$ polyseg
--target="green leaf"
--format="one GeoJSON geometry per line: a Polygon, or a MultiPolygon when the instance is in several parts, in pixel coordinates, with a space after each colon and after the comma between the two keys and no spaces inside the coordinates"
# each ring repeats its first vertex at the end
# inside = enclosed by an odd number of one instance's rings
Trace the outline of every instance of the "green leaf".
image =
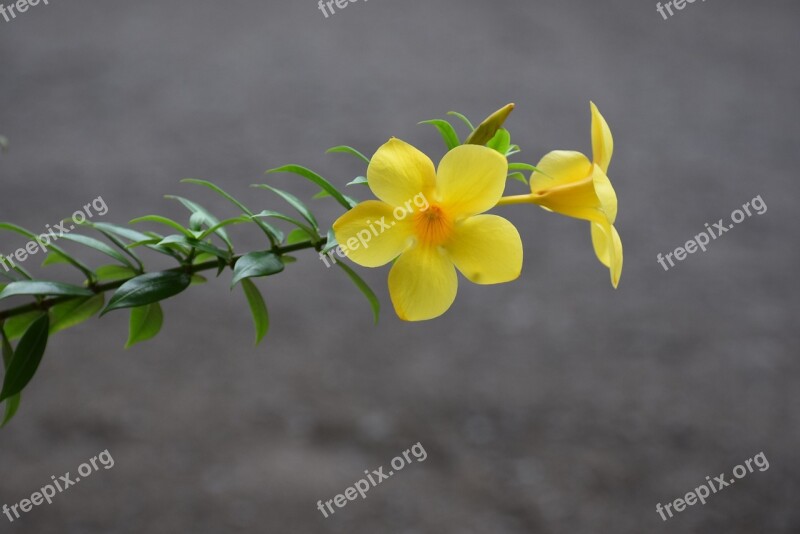
{"type": "Polygon", "coordinates": [[[495,135],[497,131],[501,128],[508,117],[515,107],[513,103],[505,106],[492,114],[479,125],[466,140],[464,144],[471,144],[484,145],[490,141],[495,135]]]}
{"type": "Polygon", "coordinates": [[[302,201],[290,193],[270,186],[266,184],[255,184],[251,187],[263,188],[273,192],[278,195],[299,212],[303,217],[310,224],[312,228],[316,229],[318,228],[318,224],[313,214],[302,201]]]}
{"type": "Polygon", "coordinates": [[[439,119],[435,119],[431,120],[423,121],[417,124],[426,124],[433,125],[439,132],[449,151],[461,144],[458,135],[452,125],[448,121],[439,119]]]}
{"type": "Polygon", "coordinates": [[[341,261],[335,263],[344,270],[353,282],[368,300],[373,312],[375,324],[378,323],[380,311],[380,303],[376,295],[361,277],[347,265],[341,261]]]}
{"type": "MultiPolygon", "coordinates": [[[[129,249],[138,244],[148,244],[147,247],[152,250],[175,257],[175,253],[171,250],[165,247],[159,247],[154,244],[153,237],[144,233],[131,229],[108,223],[94,223],[86,222],[82,224],[88,225],[98,230],[111,239],[115,236],[131,241],[133,243],[123,247],[124,250],[139,263],[140,270],[144,270],[138,257],[129,249]]],[[[115,244],[120,245],[115,240],[115,244]]]]}
{"type": "Polygon", "coordinates": [[[206,239],[210,235],[220,230],[225,227],[236,224],[247,223],[253,222],[251,218],[244,215],[242,215],[237,217],[224,220],[216,224],[201,234],[197,239],[206,239]]]}
{"type": "Polygon", "coordinates": [[[188,248],[194,248],[205,253],[213,255],[226,261],[230,261],[230,253],[217,247],[209,242],[186,237],[181,235],[173,235],[163,238],[158,244],[162,246],[168,246],[173,245],[177,246],[181,249],[188,248]]]}
{"type": "Polygon", "coordinates": [[[4,152],[8,150],[9,143],[7,138],[4,136],[0,136],[0,151],[4,152]]]}
{"type": "Polygon", "coordinates": [[[103,294],[99,294],[92,297],[78,298],[54,305],[50,310],[50,323],[49,334],[52,335],[63,330],[79,325],[95,315],[102,309],[105,299],[103,294]]]}
{"type": "Polygon", "coordinates": [[[45,259],[42,264],[42,266],[46,266],[56,264],[68,264],[69,260],[61,254],[55,251],[49,251],[45,259]]]}
{"type": "MultiPolygon", "coordinates": [[[[207,187],[238,207],[247,215],[252,216],[253,212],[242,203],[215,184],[206,180],[190,179],[183,179],[181,183],[190,183],[207,187]]],[[[273,247],[282,241],[282,233],[265,222],[257,219],[252,219],[262,230],[268,238],[273,247]]]]}
{"type": "MultiPolygon", "coordinates": [[[[19,407],[21,399],[21,395],[17,393],[5,401],[5,406],[3,419],[0,423],[0,428],[4,427],[15,415],[19,407]]],[[[0,329],[0,343],[2,343],[2,353],[4,368],[7,370],[13,357],[13,349],[1,326],[0,329]]]]}
{"type": "Polygon", "coordinates": [[[21,392],[33,377],[39,365],[46,348],[48,338],[49,318],[48,314],[44,314],[33,322],[24,334],[19,342],[7,369],[0,397],[1,402],[21,392]]]}
{"type": "Polygon", "coordinates": [[[499,128],[493,138],[488,142],[486,146],[495,150],[504,156],[511,145],[511,140],[510,133],[505,128],[499,128]]]}
{"type": "Polygon", "coordinates": [[[170,195],[166,195],[165,198],[177,200],[183,204],[193,215],[200,224],[205,225],[207,229],[213,229],[212,232],[219,236],[229,249],[232,250],[233,246],[228,235],[223,226],[219,226],[220,220],[213,215],[204,207],[192,201],[179,196],[170,195]]]}
{"type": "Polygon", "coordinates": [[[461,120],[468,127],[470,131],[471,132],[475,130],[475,128],[469,119],[464,115],[458,112],[453,111],[449,111],[446,115],[454,116],[461,120]]]}
{"type": "Polygon", "coordinates": [[[327,150],[326,153],[347,153],[352,155],[360,159],[369,165],[371,159],[367,157],[359,151],[351,147],[342,145],[343,146],[339,146],[333,147],[327,150]]]}
{"type": "Polygon", "coordinates": [[[279,273],[284,270],[284,265],[276,254],[267,251],[261,252],[251,252],[239,258],[235,265],[233,279],[230,287],[234,287],[238,281],[248,278],[267,276],[279,273]]]}
{"type": "Polygon", "coordinates": [[[36,310],[11,317],[5,320],[4,326],[4,330],[8,339],[12,341],[20,338],[32,323],[41,316],[44,312],[39,310],[36,310]]]}
{"type": "Polygon", "coordinates": [[[139,274],[137,271],[129,267],[117,265],[104,265],[96,269],[96,273],[98,277],[98,281],[104,282],[120,280],[134,277],[139,274]]]}
{"type": "Polygon", "coordinates": [[[101,241],[94,238],[78,234],[66,234],[61,238],[75,242],[94,249],[117,261],[126,266],[133,268],[133,266],[128,259],[117,251],[101,241]]]}
{"type": "Polygon", "coordinates": [[[513,155],[517,154],[521,152],[521,150],[519,146],[515,144],[511,144],[505,153],[506,157],[509,157],[513,155]]]}
{"type": "Polygon", "coordinates": [[[528,185],[528,182],[525,176],[525,175],[520,172],[515,172],[508,175],[507,178],[516,180],[521,182],[526,185],[528,185]]]}
{"type": "Polygon", "coordinates": [[[272,210],[263,210],[261,213],[254,215],[255,218],[264,217],[276,218],[293,224],[310,235],[315,236],[313,241],[317,242],[320,238],[315,228],[312,228],[302,223],[294,218],[272,210]]]}
{"type": "Polygon", "coordinates": [[[60,282],[38,281],[16,281],[8,284],[0,293],[0,300],[13,296],[22,295],[49,296],[94,296],[93,292],[87,289],[77,286],[60,282]]]}
{"type": "Polygon", "coordinates": [[[523,171],[534,172],[538,171],[537,167],[529,164],[516,162],[514,163],[509,163],[508,168],[511,171],[523,171]]]}
{"type": "Polygon", "coordinates": [[[344,207],[348,210],[352,208],[358,203],[344,195],[329,182],[314,172],[304,167],[297,165],[287,165],[266,171],[267,174],[283,172],[296,174],[305,178],[319,186],[344,207]]]}
{"type": "MultiPolygon", "coordinates": [[[[83,273],[86,278],[92,280],[94,275],[90,268],[69,254],[64,250],[53,243],[51,243],[45,246],[50,249],[59,253],[66,258],[67,261],[83,273]]],[[[38,237],[37,235],[19,226],[8,223],[0,223],[0,229],[3,229],[14,232],[27,237],[32,240],[36,241],[38,237]]]]}
{"type": "Polygon", "coordinates": [[[191,238],[195,236],[190,231],[177,222],[169,218],[157,215],[149,215],[136,218],[130,221],[130,225],[141,222],[156,222],[165,225],[174,229],[186,236],[191,238]]]}
{"type": "Polygon", "coordinates": [[[314,237],[310,235],[304,230],[300,228],[296,228],[287,235],[286,242],[287,245],[304,242],[313,241],[314,237]]]}
{"type": "Polygon", "coordinates": [[[191,285],[200,285],[208,282],[207,278],[203,276],[198,274],[194,274],[191,278],[191,285]]]}
{"type": "Polygon", "coordinates": [[[359,185],[368,185],[368,181],[366,177],[362,176],[359,176],[350,182],[346,184],[346,186],[359,185]]]}
{"type": "Polygon", "coordinates": [[[269,317],[267,308],[264,300],[260,292],[254,283],[250,280],[246,278],[241,280],[241,285],[247,299],[253,319],[256,332],[255,344],[258,345],[268,332],[269,326],[269,317]]]}
{"type": "Polygon", "coordinates": [[[191,276],[183,272],[163,271],[138,276],[126,282],[118,288],[101,314],[101,316],[109,312],[117,309],[143,306],[169,298],[178,294],[185,290],[191,284],[191,276]]]}
{"type": "Polygon", "coordinates": [[[125,346],[126,349],[138,343],[154,338],[160,331],[163,325],[163,311],[158,301],[147,305],[132,308],[129,323],[129,336],[125,346]]]}

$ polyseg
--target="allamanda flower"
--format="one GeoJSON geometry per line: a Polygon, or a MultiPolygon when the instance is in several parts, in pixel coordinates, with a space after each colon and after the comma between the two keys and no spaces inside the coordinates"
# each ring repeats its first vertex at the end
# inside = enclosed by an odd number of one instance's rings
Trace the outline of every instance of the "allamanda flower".
{"type": "Polygon", "coordinates": [[[540,172],[534,172],[530,178],[531,194],[504,198],[500,204],[534,203],[550,211],[589,221],[591,226],[591,236],[595,252],[599,260],[610,269],[612,285],[616,288],[622,271],[623,253],[620,237],[614,226],[617,213],[617,198],[607,174],[613,151],[613,139],[609,126],[595,105],[591,103],[592,122],[591,129],[593,162],[581,153],[573,151],[554,151],[544,156],[537,166],[540,172]]]}
{"type": "Polygon", "coordinates": [[[395,260],[388,277],[389,292],[397,315],[402,319],[412,321],[432,319],[447,311],[456,297],[458,283],[456,268],[470,281],[477,284],[494,284],[512,281],[520,275],[523,256],[521,239],[515,227],[503,217],[482,214],[497,204],[504,190],[508,166],[506,158],[495,150],[477,145],[461,145],[448,152],[441,161],[437,171],[429,158],[411,145],[393,138],[375,152],[367,171],[368,185],[378,199],[362,202],[339,218],[333,226],[336,238],[350,259],[364,267],[378,267],[395,260]]]}

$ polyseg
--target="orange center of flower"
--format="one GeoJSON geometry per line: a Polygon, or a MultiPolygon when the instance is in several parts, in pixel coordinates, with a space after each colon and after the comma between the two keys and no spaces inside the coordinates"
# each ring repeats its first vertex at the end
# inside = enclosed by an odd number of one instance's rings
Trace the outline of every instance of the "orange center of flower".
{"type": "Polygon", "coordinates": [[[453,226],[453,221],[447,212],[437,205],[432,204],[424,211],[420,211],[413,215],[414,231],[421,244],[436,246],[443,244],[448,241],[452,234],[453,226]]]}

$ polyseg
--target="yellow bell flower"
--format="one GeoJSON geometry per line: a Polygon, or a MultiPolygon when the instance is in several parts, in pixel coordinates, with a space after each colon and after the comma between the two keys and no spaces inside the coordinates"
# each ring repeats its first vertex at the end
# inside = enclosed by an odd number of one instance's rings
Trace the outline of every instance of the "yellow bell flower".
{"type": "Polygon", "coordinates": [[[530,178],[531,194],[505,198],[499,203],[503,205],[527,202],[536,204],[548,210],[568,216],[590,221],[593,246],[598,258],[610,271],[612,285],[616,288],[620,279],[623,262],[623,252],[620,237],[614,226],[617,213],[617,198],[607,174],[613,151],[613,139],[609,126],[595,105],[591,103],[592,124],[591,129],[593,162],[581,153],[573,151],[554,151],[544,156],[537,166],[540,172],[534,172],[530,178]]]}
{"type": "Polygon", "coordinates": [[[479,145],[462,145],[447,152],[436,169],[428,157],[408,143],[393,138],[375,152],[367,171],[368,185],[378,199],[362,202],[339,218],[333,225],[335,236],[346,255],[357,264],[367,267],[381,266],[395,260],[388,277],[389,292],[397,315],[403,320],[416,321],[435,318],[447,311],[455,299],[458,285],[456,268],[470,281],[477,284],[493,284],[511,281],[520,276],[523,254],[521,238],[515,227],[503,217],[482,214],[496,205],[504,191],[508,166],[506,158],[494,150],[479,145]]]}

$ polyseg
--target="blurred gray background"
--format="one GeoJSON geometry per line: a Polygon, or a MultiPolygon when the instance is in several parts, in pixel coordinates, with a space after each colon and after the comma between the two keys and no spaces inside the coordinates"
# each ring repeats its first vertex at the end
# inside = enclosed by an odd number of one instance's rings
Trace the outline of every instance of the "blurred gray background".
{"type": "MultiPolygon", "coordinates": [[[[0,531],[33,533],[248,532],[450,534],[719,532],[800,533],[800,495],[797,237],[800,7],[796,1],[697,1],[664,22],[650,0],[359,1],[326,20],[313,1],[50,1],[0,25],[0,133],[11,139],[10,151],[0,157],[0,219],[43,230],[99,195],[108,203],[106,221],[122,223],[149,212],[187,218],[164,194],[189,195],[225,217],[237,212],[205,189],[178,183],[186,176],[214,180],[259,209],[280,207],[268,193],[249,189],[266,169],[288,163],[306,164],[342,186],[365,169],[349,156],[323,154],[330,145],[350,144],[370,154],[392,135],[411,142],[438,160],[444,149],[434,129],[416,123],[457,109],[477,121],[510,100],[519,105],[507,124],[529,163],[555,148],[590,151],[589,100],[596,101],[615,134],[616,150],[610,171],[621,204],[617,225],[625,247],[625,267],[618,291],[592,253],[588,224],[525,206],[502,209],[519,228],[526,246],[523,276],[514,283],[486,288],[462,282],[455,306],[440,320],[406,325],[394,316],[386,289],[387,269],[361,270],[385,304],[381,324],[374,328],[366,302],[339,270],[328,270],[309,252],[280,276],[258,282],[269,303],[273,326],[264,344],[254,349],[250,316],[240,291],[228,292],[229,274],[165,303],[166,324],[159,338],[126,351],[127,313],[115,313],[56,336],[13,424],[0,432],[0,503],[15,503],[106,448],[116,466],[99,472],[11,524],[0,515],[0,531]],[[769,212],[751,218],[666,273],[655,260],[760,194],[769,212]],[[671,501],[762,451],[771,465],[663,523],[654,505],[671,501]],[[325,520],[316,501],[329,499],[419,441],[428,455],[325,520]]],[[[307,200],[317,189],[299,178],[285,175],[268,179],[307,200]]],[[[264,246],[257,231],[233,231],[240,251],[264,246]]],[[[331,200],[312,201],[324,225],[342,213],[331,200]]],[[[12,252],[26,240],[0,233],[0,253],[12,252]]],[[[73,273],[55,268],[49,276],[72,281],[73,273]]],[[[512,181],[507,192],[524,192],[512,181]]]]}

